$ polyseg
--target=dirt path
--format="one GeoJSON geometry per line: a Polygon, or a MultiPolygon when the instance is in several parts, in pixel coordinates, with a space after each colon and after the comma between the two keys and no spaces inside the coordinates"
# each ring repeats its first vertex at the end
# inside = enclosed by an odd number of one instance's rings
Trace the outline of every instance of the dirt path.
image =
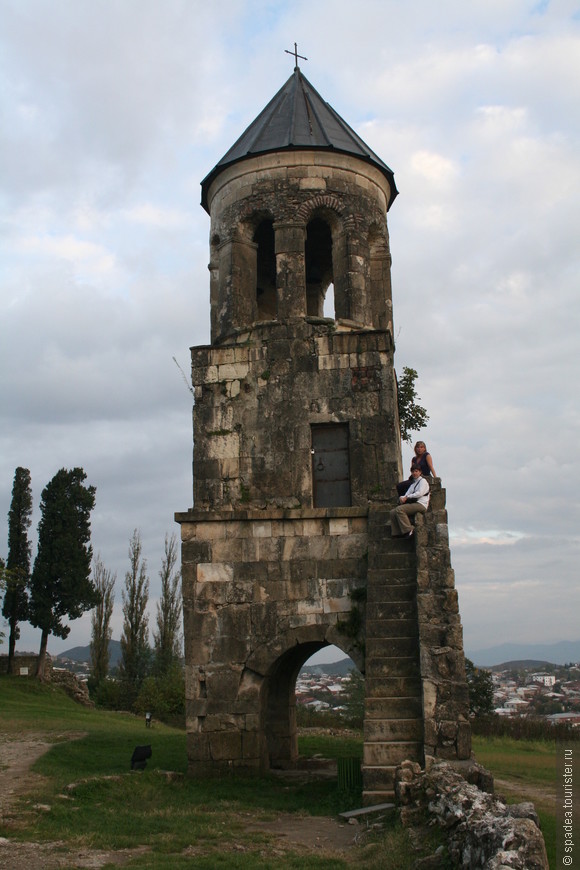
{"type": "MultiPolygon", "coordinates": [[[[354,847],[359,825],[340,824],[335,818],[321,817],[300,817],[293,814],[281,814],[275,821],[259,823],[249,814],[243,819],[249,831],[261,831],[273,835],[275,842],[270,854],[282,856],[289,851],[304,851],[346,858],[348,851],[354,847]]],[[[18,828],[18,819],[14,806],[18,797],[34,790],[44,779],[30,770],[35,761],[56,742],[80,738],[80,734],[60,734],[50,741],[43,734],[30,734],[23,739],[0,733],[0,820],[5,828],[18,828]]],[[[84,849],[80,850],[70,849],[64,842],[39,843],[31,842],[21,843],[13,839],[0,837],[0,870],[60,870],[64,868],[90,868],[96,870],[110,863],[121,866],[141,852],[148,851],[148,847],[130,850],[109,851],[84,849]]],[[[237,851],[248,851],[248,846],[232,846],[237,851]]],[[[193,845],[187,852],[193,856],[197,851],[193,845]]]]}
{"type": "MultiPolygon", "coordinates": [[[[14,804],[18,797],[32,791],[43,782],[43,777],[29,770],[39,757],[49,750],[54,743],[63,740],[78,739],[81,735],[77,733],[68,733],[56,736],[49,742],[43,734],[27,734],[26,739],[14,738],[10,735],[0,734],[0,820],[5,827],[18,828],[18,818],[14,810],[14,804]]],[[[70,849],[62,842],[43,843],[29,842],[21,843],[16,840],[0,837],[0,870],[59,870],[63,868],[89,868],[96,870],[108,864],[124,864],[140,850],[126,850],[118,852],[109,852],[85,849],[79,850],[70,849]]]]}
{"type": "Polygon", "coordinates": [[[4,735],[0,735],[0,819],[4,820],[17,796],[31,790],[38,784],[42,782],[42,777],[31,772],[30,768],[34,762],[50,748],[51,744],[41,735],[30,734],[26,740],[12,739],[8,738],[4,735]]]}
{"type": "Polygon", "coordinates": [[[494,776],[494,783],[496,792],[507,797],[514,797],[519,801],[532,801],[537,807],[544,807],[548,810],[552,811],[556,801],[556,789],[555,785],[547,785],[543,787],[534,786],[516,779],[501,779],[494,776]]]}

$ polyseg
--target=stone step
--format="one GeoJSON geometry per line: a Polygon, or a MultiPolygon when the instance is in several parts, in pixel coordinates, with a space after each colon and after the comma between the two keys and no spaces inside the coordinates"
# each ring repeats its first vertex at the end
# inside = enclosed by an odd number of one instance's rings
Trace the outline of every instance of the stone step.
{"type": "Polygon", "coordinates": [[[410,696],[408,697],[365,697],[365,722],[368,720],[382,720],[409,719],[422,718],[423,706],[421,696],[410,696]]]}
{"type": "Polygon", "coordinates": [[[422,741],[423,737],[423,721],[419,718],[411,719],[367,719],[364,724],[364,738],[365,742],[377,742],[411,740],[412,741],[422,741]]]}
{"type": "Polygon", "coordinates": [[[420,699],[422,694],[422,683],[420,677],[383,677],[377,678],[369,677],[367,673],[365,676],[365,698],[369,699],[416,698],[420,699]]]}
{"type": "Polygon", "coordinates": [[[393,568],[404,568],[405,570],[411,568],[415,562],[415,557],[414,550],[411,550],[407,541],[405,551],[392,551],[381,545],[375,546],[369,540],[368,557],[368,565],[369,569],[378,569],[386,567],[393,568]]]}
{"type": "Polygon", "coordinates": [[[367,653],[366,676],[367,679],[383,679],[393,677],[420,677],[420,666],[417,654],[406,656],[398,656],[375,658],[369,658],[367,653]]]}
{"type": "Polygon", "coordinates": [[[366,643],[366,661],[367,673],[370,666],[372,669],[372,662],[377,659],[398,657],[399,656],[405,657],[416,656],[418,653],[418,644],[417,637],[412,637],[384,638],[367,638],[366,643]]]}
{"type": "Polygon", "coordinates": [[[386,638],[409,637],[418,636],[418,624],[417,619],[379,619],[371,618],[369,619],[367,614],[366,625],[366,632],[367,642],[369,638],[386,638]]]}
{"type": "Polygon", "coordinates": [[[391,583],[387,581],[383,582],[375,582],[367,586],[367,604],[377,604],[389,602],[410,601],[415,601],[416,595],[416,584],[413,582],[409,582],[407,577],[401,579],[406,582],[391,583]]]}
{"type": "Polygon", "coordinates": [[[378,620],[411,620],[417,618],[417,610],[414,599],[409,601],[374,602],[372,608],[372,618],[378,620]]]}
{"type": "Polygon", "coordinates": [[[374,585],[380,586],[385,585],[406,585],[415,581],[416,573],[414,566],[394,567],[369,568],[367,575],[367,586],[370,587],[374,585]]]}
{"type": "Polygon", "coordinates": [[[376,509],[374,508],[369,510],[368,519],[368,527],[374,531],[376,529],[381,529],[390,522],[390,512],[393,506],[386,504],[384,508],[376,509]]]}
{"type": "Polygon", "coordinates": [[[404,741],[396,742],[390,741],[388,742],[365,742],[363,748],[363,765],[382,766],[399,765],[402,761],[409,760],[421,762],[423,757],[423,741],[404,741]]]}
{"type": "Polygon", "coordinates": [[[390,557],[399,555],[405,557],[414,557],[415,550],[413,538],[391,538],[390,527],[385,536],[378,540],[372,540],[371,545],[372,547],[389,555],[390,557]]]}
{"type": "Polygon", "coordinates": [[[364,791],[375,792],[392,789],[394,792],[395,775],[397,765],[382,765],[376,766],[363,764],[361,768],[363,775],[363,787],[364,791]]]}

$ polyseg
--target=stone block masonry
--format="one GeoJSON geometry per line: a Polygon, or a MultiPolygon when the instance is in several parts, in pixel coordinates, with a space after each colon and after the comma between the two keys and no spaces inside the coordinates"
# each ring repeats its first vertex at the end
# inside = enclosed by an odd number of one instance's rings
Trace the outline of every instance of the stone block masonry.
{"type": "Polygon", "coordinates": [[[448,548],[444,495],[434,484],[432,507],[417,523],[414,540],[391,542],[388,515],[402,471],[394,353],[390,250],[386,214],[397,193],[392,172],[316,93],[298,70],[202,183],[202,203],[210,215],[210,265],[211,345],[192,348],[194,508],[175,517],[181,526],[189,770],[194,774],[242,766],[256,770],[293,765],[297,759],[295,684],[300,667],[313,653],[332,643],[351,656],[365,677],[366,693],[363,779],[365,802],[381,802],[393,797],[395,767],[406,757],[421,763],[427,754],[460,759],[469,755],[469,724],[461,629],[448,548]]]}
{"type": "Polygon", "coordinates": [[[364,508],[327,509],[205,512],[193,510],[176,517],[182,525],[182,575],[186,653],[186,707],[190,769],[194,773],[208,772],[217,765],[253,767],[286,766],[297,759],[294,687],[299,668],[315,649],[335,642],[364,669],[364,655],[356,639],[344,634],[341,627],[352,607],[351,595],[366,584],[367,517],[364,508]]]}
{"type": "Polygon", "coordinates": [[[425,756],[458,760],[470,758],[469,708],[460,625],[446,533],[444,495],[437,480],[432,485],[433,508],[420,518],[412,541],[392,541],[388,524],[388,506],[378,504],[367,508],[234,510],[217,512],[194,510],[176,516],[182,527],[182,561],[186,663],[186,705],[190,772],[202,774],[224,765],[261,769],[292,765],[298,757],[294,687],[299,668],[315,650],[332,643],[351,656],[364,675],[366,688],[363,773],[365,803],[370,804],[393,798],[395,769],[404,758],[423,763],[425,756]]]}
{"type": "Polygon", "coordinates": [[[359,507],[388,496],[393,482],[398,479],[400,462],[398,446],[384,436],[394,427],[396,418],[395,385],[391,366],[393,349],[390,333],[364,330],[340,332],[328,323],[300,321],[292,324],[258,324],[238,336],[235,345],[195,348],[192,352],[192,381],[195,393],[194,442],[194,503],[197,509],[270,508],[299,508],[312,506],[311,451],[311,427],[319,423],[343,423],[349,425],[350,453],[350,483],[352,504],[359,507]]]}

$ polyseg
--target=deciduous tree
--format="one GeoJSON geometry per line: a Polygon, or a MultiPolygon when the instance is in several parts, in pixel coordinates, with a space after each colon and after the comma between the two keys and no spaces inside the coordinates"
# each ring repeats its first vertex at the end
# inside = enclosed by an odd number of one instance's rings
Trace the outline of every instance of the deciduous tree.
{"type": "Polygon", "coordinates": [[[149,580],[146,569],[146,562],[142,557],[142,546],[139,531],[135,529],[129,545],[130,570],[125,574],[125,587],[122,591],[124,621],[121,642],[121,655],[120,672],[126,707],[130,708],[138,695],[142,682],[147,675],[150,659],[150,649],[148,641],[148,621],[147,608],[149,592],[149,580]]]}
{"type": "Polygon", "coordinates": [[[70,627],[62,622],[65,617],[72,620],[78,618],[96,604],[96,592],[90,577],[92,550],[90,543],[90,514],[94,506],[96,490],[94,486],[85,486],[86,474],[82,468],[75,468],[71,470],[61,469],[43,490],[41,497],[41,517],[38,528],[38,548],[30,582],[29,622],[42,630],[37,675],[41,680],[44,676],[47,643],[49,635],[53,634],[64,639],[70,633],[70,627]]]}
{"type": "Polygon", "coordinates": [[[411,435],[424,427],[429,419],[425,408],[416,403],[421,399],[416,393],[415,382],[418,376],[417,371],[405,366],[401,378],[397,380],[397,389],[398,409],[401,439],[407,442],[411,442],[411,435]]]}
{"type": "Polygon", "coordinates": [[[161,581],[161,595],[157,604],[156,629],[154,636],[155,670],[158,675],[167,675],[179,662],[181,651],[180,623],[181,619],[181,577],[180,570],[175,568],[178,555],[176,535],[169,537],[166,534],[164,556],[159,574],[161,581]]]}
{"type": "Polygon", "coordinates": [[[471,660],[467,658],[465,660],[467,681],[469,690],[469,696],[470,712],[476,715],[484,715],[493,713],[494,709],[493,696],[493,683],[491,673],[485,669],[477,668],[471,660]]]}
{"type": "Polygon", "coordinates": [[[28,530],[31,524],[32,502],[30,470],[18,466],[15,472],[10,510],[8,516],[8,554],[6,562],[6,589],[1,614],[6,618],[9,628],[8,663],[8,672],[12,673],[16,642],[20,636],[19,622],[28,619],[28,598],[27,587],[30,577],[31,547],[28,537],[28,530]]]}
{"type": "Polygon", "coordinates": [[[341,700],[344,705],[347,718],[352,727],[362,727],[364,718],[365,692],[365,678],[358,670],[353,668],[349,673],[349,680],[343,682],[343,693],[341,700]]]}
{"type": "Polygon", "coordinates": [[[114,588],[116,580],[116,575],[105,567],[99,555],[94,558],[93,569],[93,582],[98,598],[97,603],[91,615],[91,622],[92,628],[90,654],[91,662],[91,677],[94,688],[108,675],[109,667],[109,644],[112,635],[111,620],[114,602],[114,588]]]}

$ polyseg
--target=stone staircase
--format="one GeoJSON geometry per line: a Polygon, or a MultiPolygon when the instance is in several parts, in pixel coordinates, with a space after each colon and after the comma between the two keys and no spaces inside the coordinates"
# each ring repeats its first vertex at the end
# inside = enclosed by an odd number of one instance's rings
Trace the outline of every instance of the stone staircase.
{"type": "Polygon", "coordinates": [[[378,506],[370,509],[368,531],[369,540],[366,621],[366,647],[364,747],[363,766],[363,804],[368,805],[394,800],[394,771],[400,762],[407,759],[423,763],[423,722],[416,593],[415,539],[391,539],[388,507],[378,506]]]}

